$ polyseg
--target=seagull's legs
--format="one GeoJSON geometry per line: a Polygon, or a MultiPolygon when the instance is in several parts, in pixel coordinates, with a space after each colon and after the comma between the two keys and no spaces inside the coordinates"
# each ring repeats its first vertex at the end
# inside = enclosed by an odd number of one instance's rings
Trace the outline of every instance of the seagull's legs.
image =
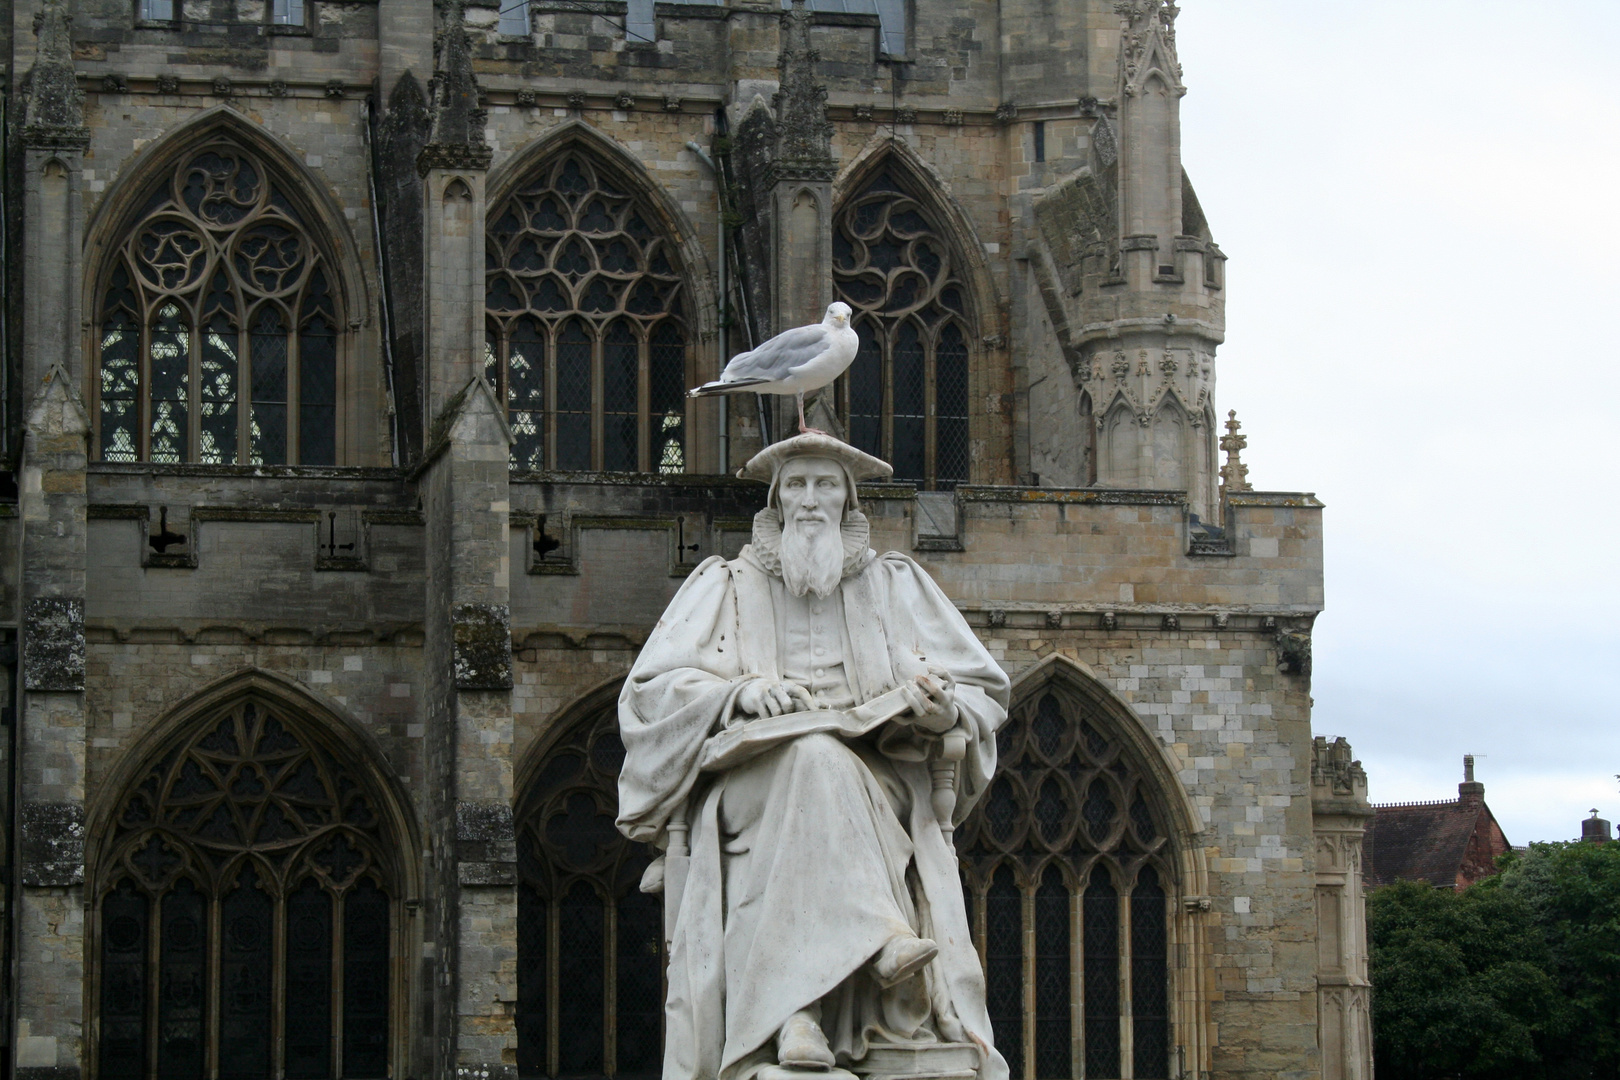
{"type": "Polygon", "coordinates": [[[806,422],[804,410],[804,393],[801,391],[796,394],[798,409],[798,414],[799,430],[801,434],[827,434],[826,432],[819,429],[808,427],[806,422]]]}

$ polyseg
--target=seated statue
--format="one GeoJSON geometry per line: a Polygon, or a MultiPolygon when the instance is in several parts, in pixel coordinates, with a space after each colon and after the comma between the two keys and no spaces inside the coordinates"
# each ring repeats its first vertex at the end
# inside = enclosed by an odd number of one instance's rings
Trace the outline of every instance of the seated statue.
{"type": "Polygon", "coordinates": [[[871,552],[856,484],[891,474],[889,465],[829,436],[809,433],[769,446],[741,474],[771,483],[767,506],[755,518],[752,540],[733,561],[711,557],[692,573],[646,641],[618,702],[626,757],[620,777],[619,829],[667,851],[649,870],[643,889],[664,889],[669,947],[663,1080],[775,1080],[794,1073],[873,1072],[884,1051],[951,1050],[956,1070],[931,1074],[1006,1080],[1008,1068],[992,1044],[983,973],[971,940],[950,832],[988,787],[995,767],[995,731],[1007,716],[1009,680],[921,566],[903,554],[871,552]]]}

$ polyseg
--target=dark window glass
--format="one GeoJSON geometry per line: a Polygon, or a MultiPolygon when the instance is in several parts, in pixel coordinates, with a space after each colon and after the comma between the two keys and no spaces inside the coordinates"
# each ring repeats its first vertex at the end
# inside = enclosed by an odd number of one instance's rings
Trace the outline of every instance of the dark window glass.
{"type": "Polygon", "coordinates": [[[245,148],[223,141],[189,157],[154,185],[140,218],[117,246],[99,311],[96,446],[103,460],[219,464],[287,462],[291,453],[306,463],[331,464],[335,459],[337,309],[329,288],[325,261],[290,201],[245,148]],[[274,325],[275,342],[261,323],[268,299],[299,315],[297,323],[274,325]],[[289,331],[300,327],[299,378],[289,378],[289,331]],[[298,449],[287,444],[291,408],[297,410],[302,433],[298,449]],[[261,312],[244,323],[244,311],[261,312]]]}
{"type": "Polygon", "coordinates": [[[1035,963],[1035,1075],[1044,1080],[1066,1080],[1074,1075],[1071,1034],[1070,963],[1071,896],[1060,869],[1050,864],[1045,871],[1035,897],[1036,958],[1035,963]]]}
{"type": "Polygon", "coordinates": [[[616,1076],[658,1076],[662,1057],[662,1023],[663,1003],[660,956],[663,931],[662,896],[645,894],[634,888],[617,900],[616,1010],[617,1040],[616,1076]]]}
{"type": "Polygon", "coordinates": [[[872,322],[863,319],[856,326],[859,342],[858,350],[849,372],[848,396],[849,406],[849,429],[851,444],[874,455],[882,455],[883,372],[882,349],[872,322]]]}
{"type": "Polygon", "coordinates": [[[995,870],[986,898],[986,962],[987,1000],[995,1044],[1006,1059],[1012,1076],[1019,1077],[1024,1074],[1023,990],[1024,986],[1022,897],[1011,868],[1004,865],[995,870]]]}
{"type": "Polygon", "coordinates": [[[285,1036],[283,1040],[287,1080],[324,1080],[331,1075],[331,972],[332,918],[331,899],[313,878],[307,878],[286,900],[285,1036]]]}
{"type": "MultiPolygon", "coordinates": [[[[511,453],[512,467],[536,471],[544,468],[545,348],[545,333],[538,319],[520,319],[514,326],[509,345],[507,399],[509,420],[515,440],[511,453]]],[[[500,382],[492,376],[490,384],[498,389],[500,382]]]]}
{"type": "Polygon", "coordinates": [[[284,464],[287,459],[287,371],[288,347],[286,327],[276,307],[266,305],[257,315],[250,338],[252,382],[252,401],[250,413],[250,459],[253,464],[284,464]]]}
{"type": "Polygon", "coordinates": [[[158,1075],[175,1080],[200,1080],[205,1075],[206,1047],[205,1039],[206,979],[208,956],[208,918],[204,896],[188,880],[182,879],[161,902],[158,1075]]]}
{"type": "Polygon", "coordinates": [[[1168,978],[1166,919],[1166,898],[1155,869],[1148,865],[1140,871],[1131,899],[1131,966],[1132,976],[1133,1058],[1135,1076],[1144,1080],[1162,1080],[1169,1076],[1168,978]]]}
{"type": "Polygon", "coordinates": [[[270,1075],[271,1027],[272,900],[258,885],[258,875],[250,863],[240,874],[236,888],[225,897],[221,906],[222,950],[220,960],[221,1022],[219,1040],[219,1075],[225,1080],[263,1080],[270,1075]]]}
{"type": "Polygon", "coordinates": [[[146,1020],[148,899],[136,891],[134,884],[125,879],[103,900],[101,930],[101,1031],[99,1075],[112,1080],[143,1078],[146,1071],[146,1020]]]}
{"type": "Polygon", "coordinates": [[[614,826],[618,775],[626,754],[618,733],[616,708],[610,707],[582,718],[560,734],[518,803],[518,999],[516,1011],[518,1074],[526,1080],[549,1075],[654,1079],[661,1072],[663,1000],[663,903],[659,896],[640,893],[639,881],[655,853],[646,844],[628,841],[614,826]]]}
{"type": "Polygon", "coordinates": [[[668,474],[685,472],[686,347],[681,329],[674,321],[664,321],[652,331],[649,348],[649,370],[650,398],[648,422],[648,441],[652,471],[668,474]]]}
{"type": "Polygon", "coordinates": [[[948,487],[969,478],[968,418],[968,352],[962,332],[955,323],[949,323],[941,330],[936,347],[936,475],[940,487],[948,487]]]}
{"type": "Polygon", "coordinates": [[[611,471],[637,471],[638,455],[637,443],[639,384],[638,346],[634,334],[625,322],[617,321],[608,328],[603,345],[603,438],[604,469],[611,471]]]}
{"type": "Polygon", "coordinates": [[[891,379],[893,403],[893,441],[891,462],[896,480],[926,480],[925,435],[926,360],[920,336],[915,325],[907,321],[899,329],[894,343],[891,379]]]}
{"type": "Polygon", "coordinates": [[[303,315],[304,320],[299,339],[299,463],[310,465],[329,465],[336,463],[336,330],[329,316],[331,301],[323,275],[317,271],[304,300],[303,315]]]}
{"type": "Polygon", "coordinates": [[[575,319],[565,323],[559,335],[557,344],[556,435],[558,468],[566,470],[587,470],[591,468],[591,419],[592,397],[591,379],[592,343],[582,321],[575,319]]]}
{"type": "Polygon", "coordinates": [[[1118,895],[1105,870],[1099,867],[1093,871],[1083,899],[1084,939],[1084,1028],[1086,1075],[1090,1077],[1118,1077],[1120,1068],[1119,931],[1118,895]]]}
{"type": "Polygon", "coordinates": [[[548,990],[547,944],[549,933],[546,901],[532,885],[526,882],[519,887],[517,937],[518,959],[518,997],[516,1020],[518,1048],[517,1059],[519,1074],[525,1080],[545,1075],[547,1068],[547,1014],[548,990]]]}
{"type": "Polygon", "coordinates": [[[564,1076],[603,1074],[605,1014],[604,992],[605,914],[601,898],[588,882],[577,881],[561,901],[559,915],[559,985],[568,989],[559,998],[559,1069],[564,1076]]]}
{"type": "Polygon", "coordinates": [[[178,463],[189,460],[187,449],[189,426],[189,376],[191,331],[176,305],[170,304],[161,309],[150,333],[149,358],[149,377],[151,389],[149,459],[155,462],[178,463]]]}
{"type": "Polygon", "coordinates": [[[389,961],[390,920],[388,896],[369,878],[362,879],[344,900],[343,1007],[343,1075],[347,1080],[381,1078],[388,1074],[388,1031],[390,966],[389,961]]]}

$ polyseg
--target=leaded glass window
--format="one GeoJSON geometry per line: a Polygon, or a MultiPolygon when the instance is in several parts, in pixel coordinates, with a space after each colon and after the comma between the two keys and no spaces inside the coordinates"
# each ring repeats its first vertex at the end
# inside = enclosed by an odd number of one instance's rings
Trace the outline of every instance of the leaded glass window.
{"type": "Polygon", "coordinates": [[[997,1047],[1007,1059],[1014,1080],[1163,1080],[1169,1076],[1170,1045],[1168,939],[1170,869],[1165,821],[1151,782],[1099,711],[1062,683],[1051,682],[1016,706],[997,736],[997,778],[956,835],[974,933],[986,966],[988,1002],[997,1047]]]}
{"type": "Polygon", "coordinates": [[[514,436],[511,463],[515,469],[678,473],[687,470],[686,395],[690,341],[682,282],[672,242],[649,207],[577,150],[553,158],[492,212],[486,236],[486,377],[505,401],[514,436]]]}
{"type": "Polygon", "coordinates": [[[259,155],[227,139],[188,155],[156,184],[102,272],[97,307],[94,452],[103,461],[222,464],[336,464],[340,311],[331,261],[283,184],[259,155]]]}
{"type": "Polygon", "coordinates": [[[626,753],[618,733],[616,708],[610,706],[574,724],[546,754],[518,810],[518,1067],[520,1077],[654,1077],[661,1070],[664,955],[662,897],[639,892],[639,881],[653,854],[646,845],[625,839],[615,828],[618,774],[626,753]]]}
{"type": "Polygon", "coordinates": [[[377,1078],[389,1075],[392,893],[394,839],[387,834],[367,781],[317,730],[271,703],[247,699],[216,714],[146,771],[122,804],[107,853],[99,909],[99,1076],[103,1077],[224,1080],[377,1078]]]}
{"type": "Polygon", "coordinates": [[[968,311],[965,291],[951,248],[932,211],[910,193],[894,171],[885,168],[838,209],[833,232],[834,280],[838,298],[851,305],[861,346],[843,382],[843,409],[851,443],[893,463],[896,477],[944,490],[969,479],[968,311]]]}

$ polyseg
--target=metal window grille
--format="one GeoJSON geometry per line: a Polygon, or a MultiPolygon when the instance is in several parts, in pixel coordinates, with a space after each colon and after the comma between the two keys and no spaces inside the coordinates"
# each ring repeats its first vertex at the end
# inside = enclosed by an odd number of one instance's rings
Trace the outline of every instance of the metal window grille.
{"type": "Polygon", "coordinates": [[[894,170],[883,169],[839,209],[833,234],[835,287],[840,299],[854,307],[861,348],[842,384],[841,395],[851,443],[893,462],[896,479],[916,481],[932,489],[948,489],[969,478],[969,359],[966,304],[951,249],[932,212],[913,196],[894,170]]]}
{"type": "Polygon", "coordinates": [[[106,883],[99,899],[99,1076],[125,1078],[255,1078],[281,1074],[291,1080],[378,1078],[389,1075],[390,932],[394,839],[385,830],[367,779],[306,723],[268,703],[248,699],[216,713],[143,773],[123,800],[99,880],[106,883]]]}
{"type": "Polygon", "coordinates": [[[1113,1080],[1125,1076],[1150,1080],[1167,1077],[1171,1031],[1169,1011],[1167,840],[1154,786],[1122,744],[1106,735],[1107,721],[1063,683],[1051,683],[1018,705],[997,734],[998,774],[990,789],[956,835],[976,938],[985,962],[989,1007],[997,1046],[1008,1061],[1014,1080],[1113,1080]]]}
{"type": "Polygon", "coordinates": [[[526,470],[680,472],[686,469],[688,354],[682,282],[671,240],[653,210],[578,149],[570,149],[541,165],[534,177],[496,207],[487,227],[486,338],[495,387],[507,402],[515,437],[511,467],[526,470]]]}
{"type": "Polygon", "coordinates": [[[98,352],[93,446],[102,460],[218,464],[336,463],[340,305],[330,282],[329,261],[279,182],[256,154],[227,139],[187,156],[155,186],[102,270],[96,341],[98,352]]]}
{"type": "Polygon", "coordinates": [[[519,804],[518,870],[519,874],[517,1057],[519,1077],[591,1076],[620,1077],[657,1075],[662,1059],[663,981],[663,915],[661,897],[640,893],[638,881],[653,856],[647,845],[626,840],[615,828],[618,774],[624,758],[615,708],[609,707],[583,719],[564,733],[540,763],[536,780],[519,804]]]}

